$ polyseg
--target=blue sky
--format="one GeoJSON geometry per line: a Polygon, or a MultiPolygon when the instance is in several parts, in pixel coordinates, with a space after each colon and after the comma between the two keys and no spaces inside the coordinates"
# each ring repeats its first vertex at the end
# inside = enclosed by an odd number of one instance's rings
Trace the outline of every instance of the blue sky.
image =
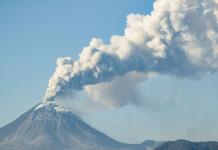
{"type": "MultiPolygon", "coordinates": [[[[114,0],[110,1],[94,0],[90,1],[78,0],[40,0],[36,1],[30,0],[22,0],[18,1],[12,0],[3,0],[0,3],[0,63],[1,70],[0,77],[0,126],[5,125],[41,101],[48,83],[48,81],[54,70],[57,57],[68,56],[76,58],[83,47],[87,45],[92,37],[98,37],[107,42],[112,34],[122,34],[126,24],[126,15],[133,13],[140,13],[147,14],[151,12],[153,1],[143,0],[114,0]]],[[[157,76],[145,82],[140,86],[145,98],[152,102],[140,108],[132,106],[128,106],[118,109],[106,109],[83,115],[84,119],[93,126],[116,139],[127,142],[140,142],[146,139],[168,140],[169,139],[184,138],[196,140],[218,140],[218,122],[216,118],[218,112],[216,106],[218,106],[217,96],[218,98],[218,74],[212,74],[200,80],[180,79],[167,76],[157,76]]]]}

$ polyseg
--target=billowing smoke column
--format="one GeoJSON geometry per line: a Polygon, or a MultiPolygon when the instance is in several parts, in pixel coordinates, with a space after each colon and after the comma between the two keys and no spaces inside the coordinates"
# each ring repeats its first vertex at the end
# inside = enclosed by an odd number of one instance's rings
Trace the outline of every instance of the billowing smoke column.
{"type": "Polygon", "coordinates": [[[56,96],[62,96],[70,93],[74,91],[82,90],[87,85],[93,85],[98,83],[110,81],[116,77],[123,76],[128,73],[133,72],[139,72],[143,73],[156,72],[162,74],[167,74],[180,77],[186,77],[190,78],[203,75],[207,73],[217,72],[218,68],[218,0],[157,0],[154,4],[154,9],[150,15],[131,14],[127,16],[127,26],[123,36],[112,35],[112,36],[109,44],[104,44],[102,40],[95,38],[91,40],[90,45],[84,48],[79,56],[79,59],[75,61],[68,57],[64,58],[59,58],[57,61],[57,68],[50,80],[44,100],[47,101],[53,101],[56,96]]]}

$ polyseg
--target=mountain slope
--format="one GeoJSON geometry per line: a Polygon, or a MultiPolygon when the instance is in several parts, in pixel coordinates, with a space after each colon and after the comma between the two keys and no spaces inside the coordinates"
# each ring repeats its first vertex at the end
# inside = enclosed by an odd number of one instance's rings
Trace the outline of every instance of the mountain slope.
{"type": "Polygon", "coordinates": [[[84,122],[78,117],[72,113],[63,109],[56,105],[51,103],[43,103],[38,105],[33,108],[11,123],[0,129],[0,149],[3,150],[60,150],[122,150],[146,150],[146,144],[126,144],[116,141],[104,134],[96,130],[84,122]]]}
{"type": "Polygon", "coordinates": [[[185,140],[178,140],[176,141],[172,141],[166,142],[159,146],[160,147],[155,148],[155,150],[218,150],[218,142],[192,142],[185,140]]]}

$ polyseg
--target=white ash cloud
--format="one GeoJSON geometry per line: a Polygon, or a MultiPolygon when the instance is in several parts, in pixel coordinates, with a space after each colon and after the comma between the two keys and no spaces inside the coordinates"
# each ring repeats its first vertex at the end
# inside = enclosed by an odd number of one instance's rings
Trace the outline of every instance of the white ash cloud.
{"type": "MultiPolygon", "coordinates": [[[[154,2],[154,8],[150,15],[134,14],[127,15],[127,25],[122,36],[114,35],[111,38],[108,44],[104,43],[101,39],[93,38],[88,46],[83,49],[79,56],[79,59],[74,61],[69,57],[62,58],[58,58],[57,63],[57,67],[53,75],[49,81],[48,89],[44,98],[45,101],[53,101],[56,96],[63,96],[78,90],[83,90],[86,86],[86,91],[92,93],[91,86],[97,84],[108,85],[113,79],[121,77],[131,72],[138,72],[147,74],[151,72],[155,72],[161,74],[165,74],[179,77],[190,78],[198,77],[208,73],[212,73],[218,71],[218,0],[158,0],[154,2]]],[[[132,100],[124,102],[112,102],[120,104],[132,103],[132,100]]]]}

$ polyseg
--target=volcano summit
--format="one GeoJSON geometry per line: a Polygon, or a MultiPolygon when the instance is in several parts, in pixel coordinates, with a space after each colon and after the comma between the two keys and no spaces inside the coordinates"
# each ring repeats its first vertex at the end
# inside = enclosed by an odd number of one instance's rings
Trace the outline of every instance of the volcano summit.
{"type": "Polygon", "coordinates": [[[3,150],[67,150],[122,150],[144,150],[149,147],[156,146],[156,143],[151,144],[151,143],[144,142],[143,144],[127,144],[121,143],[98,131],[87,124],[81,119],[71,112],[53,103],[40,103],[11,123],[0,129],[0,149],[3,150]]]}

